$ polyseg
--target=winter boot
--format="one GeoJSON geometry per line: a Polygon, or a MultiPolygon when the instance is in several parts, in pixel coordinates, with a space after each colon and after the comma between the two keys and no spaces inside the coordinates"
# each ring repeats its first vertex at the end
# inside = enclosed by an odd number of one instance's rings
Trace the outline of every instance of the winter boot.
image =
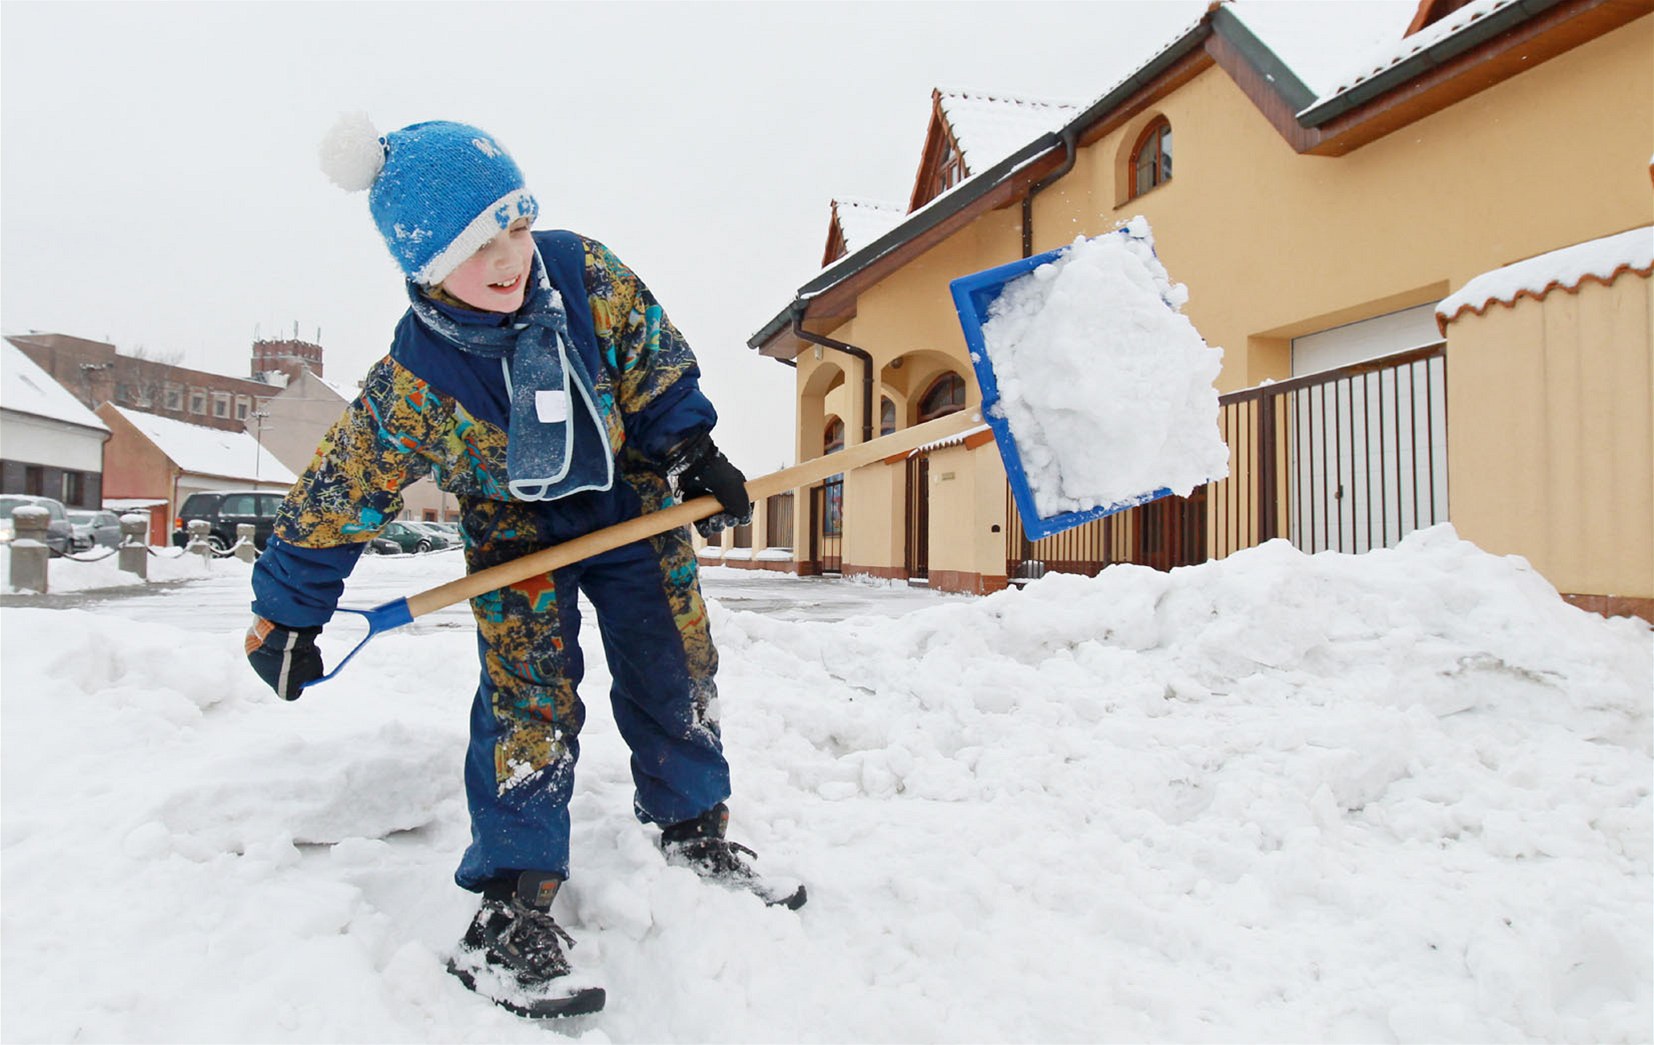
{"type": "Polygon", "coordinates": [[[512,883],[486,890],[477,914],[447,967],[465,986],[517,1015],[532,1018],[548,1018],[594,1013],[605,1007],[605,990],[577,982],[562,947],[575,945],[573,939],[554,920],[548,910],[562,879],[537,872],[524,872],[512,883]]]}
{"type": "Polygon", "coordinates": [[[770,906],[782,906],[794,910],[803,906],[807,898],[805,886],[795,879],[765,877],[757,873],[746,860],[757,856],[750,848],[725,840],[729,811],[724,803],[720,803],[697,818],[668,826],[662,832],[660,843],[669,864],[688,867],[703,878],[733,888],[752,892],[770,906]]]}

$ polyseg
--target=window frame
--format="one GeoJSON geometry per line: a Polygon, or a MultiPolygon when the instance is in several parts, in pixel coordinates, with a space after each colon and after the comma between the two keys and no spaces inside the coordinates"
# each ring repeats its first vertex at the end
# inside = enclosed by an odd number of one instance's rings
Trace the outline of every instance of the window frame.
{"type": "Polygon", "coordinates": [[[835,415],[828,418],[823,428],[823,456],[842,451],[845,446],[845,433],[846,427],[842,419],[835,415]]]}
{"type": "Polygon", "coordinates": [[[1152,120],[1140,134],[1129,155],[1128,162],[1128,175],[1130,179],[1130,199],[1135,199],[1170,182],[1174,175],[1172,161],[1174,150],[1170,148],[1173,132],[1172,126],[1168,118],[1162,115],[1152,120]],[[1144,151],[1152,146],[1155,151],[1153,159],[1153,178],[1150,184],[1144,185],[1139,181],[1144,151]]]}
{"type": "Polygon", "coordinates": [[[968,392],[964,378],[954,371],[946,371],[931,381],[917,401],[917,423],[923,423],[965,409],[968,392]],[[929,402],[945,384],[953,387],[952,383],[956,383],[958,395],[957,403],[953,402],[950,393],[950,402],[933,407],[929,402]]]}

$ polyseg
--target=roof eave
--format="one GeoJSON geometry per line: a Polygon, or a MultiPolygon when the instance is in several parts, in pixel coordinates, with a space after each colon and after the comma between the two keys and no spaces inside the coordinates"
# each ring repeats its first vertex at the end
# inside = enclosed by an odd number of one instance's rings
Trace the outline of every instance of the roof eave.
{"type": "Polygon", "coordinates": [[[1297,114],[1298,123],[1305,128],[1319,127],[1417,78],[1422,74],[1557,6],[1566,0],[1518,0],[1509,6],[1497,10],[1368,79],[1317,104],[1308,105],[1297,114]]]}

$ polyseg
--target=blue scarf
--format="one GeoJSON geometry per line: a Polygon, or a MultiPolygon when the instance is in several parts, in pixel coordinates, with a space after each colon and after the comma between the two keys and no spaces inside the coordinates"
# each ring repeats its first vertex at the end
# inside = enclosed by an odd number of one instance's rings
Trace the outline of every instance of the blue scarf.
{"type": "Polygon", "coordinates": [[[411,281],[408,286],[414,314],[436,336],[468,354],[500,360],[511,404],[507,448],[508,491],[522,501],[550,501],[583,491],[609,489],[613,482],[616,449],[610,445],[603,413],[606,402],[597,395],[595,382],[578,351],[571,351],[567,318],[559,292],[552,285],[536,249],[527,296],[521,308],[498,326],[461,324],[438,310],[411,281]]]}

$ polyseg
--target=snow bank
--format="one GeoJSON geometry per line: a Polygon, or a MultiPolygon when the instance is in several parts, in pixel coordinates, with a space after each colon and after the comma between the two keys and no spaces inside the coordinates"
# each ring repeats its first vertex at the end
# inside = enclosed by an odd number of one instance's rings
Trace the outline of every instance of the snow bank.
{"type": "Polygon", "coordinates": [[[1228,452],[1217,427],[1218,403],[1213,383],[1221,368],[1222,350],[1208,346],[1190,321],[1178,311],[1187,298],[1187,288],[1173,284],[1155,254],[1148,222],[1139,216],[1118,232],[1076,240],[1058,259],[1008,283],[990,308],[982,333],[1002,398],[998,406],[1009,425],[1041,518],[1131,501],[1164,488],[1184,497],[1204,482],[1227,476],[1228,452]]]}
{"type": "MultiPolygon", "coordinates": [[[[572,958],[609,987],[609,1012],[553,1031],[591,1041],[1324,1041],[1648,1041],[1651,1036],[1651,641],[1645,625],[1572,610],[1522,560],[1485,555],[1442,526],[1364,556],[1304,555],[1281,542],[1171,574],[1114,566],[1095,579],[1058,575],[987,598],[954,598],[904,616],[803,624],[709,605],[721,652],[720,699],[735,776],[732,835],[811,883],[811,903],[796,915],[705,885],[661,860],[650,831],[631,819],[628,759],[605,708],[603,658],[588,645],[590,717],[574,808],[574,869],[558,913],[579,941],[572,958]]],[[[78,611],[4,610],[4,944],[0,1007],[9,1040],[543,1041],[545,1034],[466,993],[440,965],[474,906],[448,879],[468,835],[459,779],[475,649],[463,616],[425,621],[374,640],[341,678],[287,705],[267,693],[241,662],[239,616],[214,610],[190,628],[78,611]]],[[[452,568],[390,557],[359,572],[407,584],[406,569],[452,568]]]]}

